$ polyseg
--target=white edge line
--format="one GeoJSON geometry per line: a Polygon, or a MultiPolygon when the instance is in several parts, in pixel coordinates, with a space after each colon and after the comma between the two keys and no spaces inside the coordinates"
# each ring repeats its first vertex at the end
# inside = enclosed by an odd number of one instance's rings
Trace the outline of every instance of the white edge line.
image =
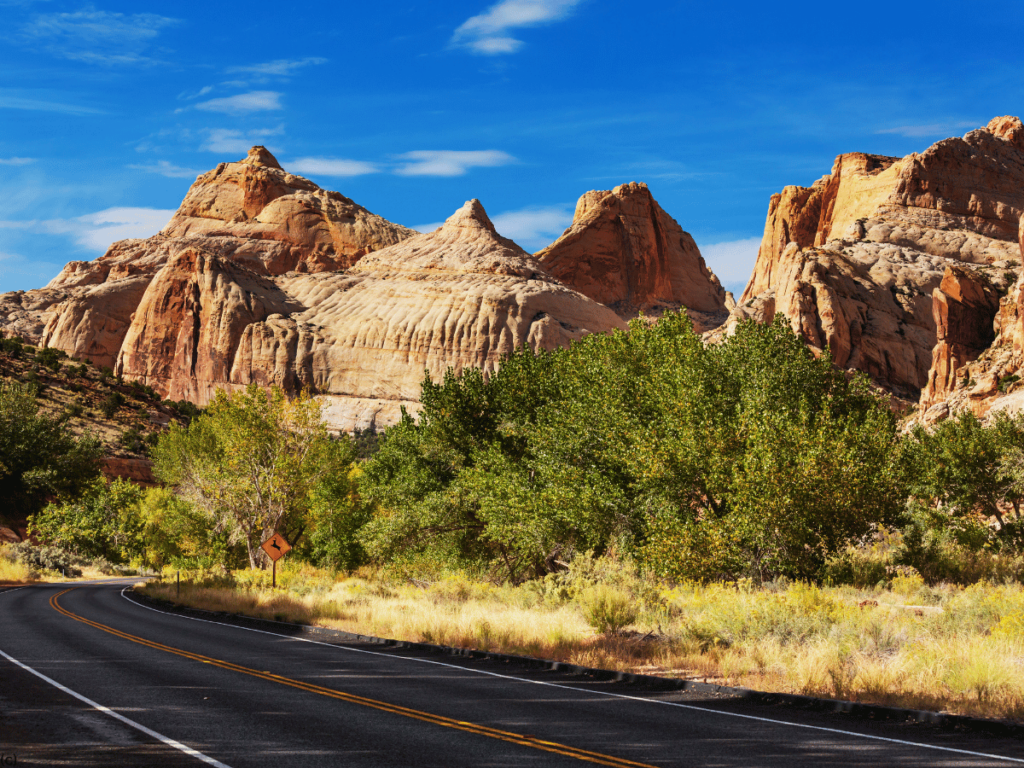
{"type": "Polygon", "coordinates": [[[121,596],[133,605],[167,616],[191,620],[268,635],[286,640],[303,642],[330,647],[335,649],[393,659],[397,658],[459,670],[503,679],[585,693],[667,706],[736,718],[843,735],[919,748],[928,749],[1024,764],[1024,759],[903,740],[821,726],[817,726],[725,711],[668,701],[603,691],[583,689],[567,685],[534,680],[425,659],[377,652],[298,637],[168,612],[144,605],[128,597],[125,593],[129,587],[125,587],[121,592],[121,596]]]}
{"type": "Polygon", "coordinates": [[[139,723],[70,689],[0,650],[0,654],[9,661],[53,686],[83,702],[103,713],[118,720],[167,745],[217,768],[230,768],[229,766],[171,738],[165,736],[139,723]]]}

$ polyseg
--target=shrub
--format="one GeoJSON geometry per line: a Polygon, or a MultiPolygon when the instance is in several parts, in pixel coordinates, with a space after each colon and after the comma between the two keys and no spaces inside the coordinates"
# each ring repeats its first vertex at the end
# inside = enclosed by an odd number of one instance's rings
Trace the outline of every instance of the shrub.
{"type": "Polygon", "coordinates": [[[124,404],[124,398],[120,392],[110,392],[102,402],[100,408],[105,418],[112,418],[120,406],[124,404]]]}
{"type": "Polygon", "coordinates": [[[59,372],[62,366],[62,360],[68,357],[63,351],[54,348],[44,347],[35,354],[35,360],[41,365],[43,365],[55,372],[59,372]]]}
{"type": "Polygon", "coordinates": [[[82,559],[58,547],[45,545],[36,545],[27,541],[11,545],[7,548],[16,560],[26,565],[31,569],[37,571],[47,570],[57,572],[69,577],[81,576],[81,571],[78,566],[83,564],[82,559]]]}
{"type": "Polygon", "coordinates": [[[638,614],[638,610],[632,598],[626,592],[604,585],[596,585],[587,589],[577,598],[589,625],[596,631],[602,634],[616,633],[635,621],[638,614]]]}
{"type": "Polygon", "coordinates": [[[136,428],[132,427],[124,431],[119,438],[119,444],[125,450],[134,453],[138,453],[147,454],[149,446],[141,432],[136,428]]]}

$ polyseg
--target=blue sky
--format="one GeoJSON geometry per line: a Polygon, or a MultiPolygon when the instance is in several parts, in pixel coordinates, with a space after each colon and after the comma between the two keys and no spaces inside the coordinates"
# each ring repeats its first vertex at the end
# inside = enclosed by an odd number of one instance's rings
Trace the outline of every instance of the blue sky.
{"type": "Polygon", "coordinates": [[[1024,13],[956,2],[824,4],[653,2],[629,4],[607,0],[534,0],[291,4],[226,0],[205,4],[0,0],[0,291],[41,287],[69,260],[96,258],[116,238],[151,235],[162,227],[198,173],[243,156],[252,143],[270,146],[282,164],[398,223],[420,228],[442,221],[470,197],[480,198],[501,232],[534,251],[562,233],[582,192],[645,180],[664,209],[692,233],[727,288],[741,289],[750,271],[771,193],[788,184],[806,185],[828,172],[835,156],[847,150],[902,155],[983,124],[996,115],[1024,113],[1024,13]]]}

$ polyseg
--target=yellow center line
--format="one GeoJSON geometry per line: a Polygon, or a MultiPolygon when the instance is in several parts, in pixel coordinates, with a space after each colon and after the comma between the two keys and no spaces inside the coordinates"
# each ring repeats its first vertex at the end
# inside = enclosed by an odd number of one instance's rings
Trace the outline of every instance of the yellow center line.
{"type": "Polygon", "coordinates": [[[75,614],[60,605],[57,599],[76,588],[69,588],[53,596],[49,602],[56,611],[67,617],[113,635],[150,648],[301,690],[434,724],[484,736],[561,755],[596,764],[624,768],[654,768],[649,765],[582,749],[538,738],[459,720],[352,694],[259,670],[176,648],[139,637],[75,614]]]}

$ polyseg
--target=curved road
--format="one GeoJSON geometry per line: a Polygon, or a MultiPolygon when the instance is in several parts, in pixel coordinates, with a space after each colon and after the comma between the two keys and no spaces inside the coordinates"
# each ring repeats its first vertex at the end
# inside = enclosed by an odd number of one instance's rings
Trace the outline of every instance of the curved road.
{"type": "Polygon", "coordinates": [[[548,671],[517,669],[496,661],[443,661],[437,656],[355,643],[321,643],[159,612],[131,601],[122,581],[79,585],[41,585],[0,592],[0,766],[302,766],[555,766],[713,766],[724,768],[755,766],[1004,766],[1024,764],[1024,741],[949,734],[929,726],[870,723],[840,716],[747,704],[739,700],[682,693],[648,694],[622,684],[590,682],[548,671]]]}

